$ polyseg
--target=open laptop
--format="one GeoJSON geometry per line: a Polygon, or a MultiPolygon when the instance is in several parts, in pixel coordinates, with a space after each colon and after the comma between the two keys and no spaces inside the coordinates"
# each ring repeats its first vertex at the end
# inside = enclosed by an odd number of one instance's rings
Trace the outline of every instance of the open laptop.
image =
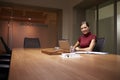
{"type": "Polygon", "coordinates": [[[67,50],[69,50],[70,49],[70,45],[68,40],[59,40],[59,45],[60,49],[67,50]]]}

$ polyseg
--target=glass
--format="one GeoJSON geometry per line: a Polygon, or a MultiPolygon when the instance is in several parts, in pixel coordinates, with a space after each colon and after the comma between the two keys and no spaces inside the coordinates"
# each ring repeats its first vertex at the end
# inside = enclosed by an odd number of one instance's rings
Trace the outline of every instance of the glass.
{"type": "Polygon", "coordinates": [[[70,53],[73,53],[74,51],[73,46],[70,46],[70,53]]]}
{"type": "Polygon", "coordinates": [[[98,30],[97,28],[98,32],[98,36],[96,37],[104,37],[105,39],[105,43],[103,51],[108,51],[106,52],[114,53],[115,51],[115,47],[114,49],[115,45],[115,36],[113,35],[115,35],[114,20],[114,5],[111,3],[107,3],[109,2],[99,5],[98,16],[98,30]]]}

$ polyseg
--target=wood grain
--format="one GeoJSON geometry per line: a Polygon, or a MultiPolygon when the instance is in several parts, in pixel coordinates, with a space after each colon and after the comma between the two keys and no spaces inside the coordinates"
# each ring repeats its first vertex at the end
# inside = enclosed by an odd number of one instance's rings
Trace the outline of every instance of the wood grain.
{"type": "Polygon", "coordinates": [[[120,55],[114,55],[110,54],[104,55],[86,54],[81,54],[81,57],[75,58],[63,58],[59,55],[50,55],[42,53],[40,49],[13,49],[12,57],[11,61],[9,77],[9,80],[120,80],[120,55]]]}

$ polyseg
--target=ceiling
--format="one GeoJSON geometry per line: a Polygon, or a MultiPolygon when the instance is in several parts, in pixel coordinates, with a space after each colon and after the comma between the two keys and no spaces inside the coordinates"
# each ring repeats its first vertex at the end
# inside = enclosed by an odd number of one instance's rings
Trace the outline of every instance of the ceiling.
{"type": "Polygon", "coordinates": [[[111,0],[86,0],[82,1],[74,7],[85,8],[89,8],[97,5],[105,2],[109,1],[111,0]]]}
{"type": "Polygon", "coordinates": [[[68,7],[77,7],[86,8],[92,6],[90,5],[95,5],[101,3],[105,1],[108,1],[106,0],[0,0],[0,1],[4,2],[8,2],[13,3],[27,5],[36,6],[45,7],[54,8],[58,8],[62,9],[68,7]]]}
{"type": "Polygon", "coordinates": [[[9,2],[13,3],[26,5],[37,6],[43,7],[56,8],[61,8],[68,7],[72,6],[72,7],[76,5],[82,1],[83,0],[0,0],[0,1],[5,2],[9,2]]]}

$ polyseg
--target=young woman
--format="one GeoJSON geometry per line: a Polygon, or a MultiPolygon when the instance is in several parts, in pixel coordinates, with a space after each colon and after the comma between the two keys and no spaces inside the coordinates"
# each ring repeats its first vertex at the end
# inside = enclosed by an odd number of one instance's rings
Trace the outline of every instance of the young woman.
{"type": "Polygon", "coordinates": [[[89,25],[85,20],[84,23],[83,21],[80,27],[81,31],[83,35],[81,35],[73,47],[74,50],[79,51],[92,51],[95,45],[96,39],[96,35],[95,35],[90,32],[89,25]]]}

